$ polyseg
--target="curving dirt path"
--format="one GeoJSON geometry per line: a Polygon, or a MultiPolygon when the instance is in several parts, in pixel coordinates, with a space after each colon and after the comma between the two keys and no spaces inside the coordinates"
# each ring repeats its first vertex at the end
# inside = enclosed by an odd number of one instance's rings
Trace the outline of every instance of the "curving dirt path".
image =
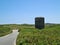
{"type": "Polygon", "coordinates": [[[13,30],[13,32],[12,33],[2,37],[0,37],[0,45],[16,45],[16,39],[18,34],[19,34],[18,30],[13,30]]]}

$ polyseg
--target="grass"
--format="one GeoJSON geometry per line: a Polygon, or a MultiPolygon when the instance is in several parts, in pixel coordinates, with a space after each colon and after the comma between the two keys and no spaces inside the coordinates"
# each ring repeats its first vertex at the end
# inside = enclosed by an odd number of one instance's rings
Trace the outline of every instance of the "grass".
{"type": "Polygon", "coordinates": [[[19,30],[19,34],[16,41],[17,41],[16,44],[19,45],[60,45],[60,24],[55,24],[45,25],[45,28],[43,29],[38,29],[34,28],[34,25],[29,25],[25,24],[19,25],[13,24],[11,25],[12,24],[8,25],[0,26],[0,36],[7,35],[5,34],[11,33],[12,29],[18,28],[19,30]]]}
{"type": "Polygon", "coordinates": [[[0,25],[0,37],[8,34],[12,32],[9,27],[7,27],[4,25],[0,25]]]}
{"type": "Polygon", "coordinates": [[[58,24],[54,25],[48,25],[44,28],[46,29],[40,29],[42,30],[38,29],[35,29],[34,26],[21,26],[20,29],[20,34],[18,36],[17,41],[17,45],[60,45],[60,25],[56,25],[58,24]]]}

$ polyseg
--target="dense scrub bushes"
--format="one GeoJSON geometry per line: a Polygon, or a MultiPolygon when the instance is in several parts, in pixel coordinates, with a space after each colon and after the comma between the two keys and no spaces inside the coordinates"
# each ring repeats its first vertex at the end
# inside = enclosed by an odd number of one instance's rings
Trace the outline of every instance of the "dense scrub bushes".
{"type": "Polygon", "coordinates": [[[5,25],[0,25],[0,36],[3,36],[8,34],[12,32],[9,27],[3,26],[5,25]]]}
{"type": "Polygon", "coordinates": [[[47,28],[41,30],[33,28],[29,28],[28,26],[25,28],[21,28],[20,33],[18,36],[17,41],[17,45],[60,45],[60,25],[52,25],[52,28],[51,25],[49,29],[49,27],[45,27],[47,28]]]}

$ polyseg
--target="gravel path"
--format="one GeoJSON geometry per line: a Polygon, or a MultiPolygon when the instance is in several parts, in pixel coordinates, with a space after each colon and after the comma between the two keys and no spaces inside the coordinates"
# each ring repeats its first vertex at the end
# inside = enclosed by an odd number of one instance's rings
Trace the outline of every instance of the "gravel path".
{"type": "Polygon", "coordinates": [[[16,39],[18,34],[19,34],[18,30],[13,30],[13,32],[12,33],[2,37],[0,37],[0,45],[16,45],[16,39]]]}

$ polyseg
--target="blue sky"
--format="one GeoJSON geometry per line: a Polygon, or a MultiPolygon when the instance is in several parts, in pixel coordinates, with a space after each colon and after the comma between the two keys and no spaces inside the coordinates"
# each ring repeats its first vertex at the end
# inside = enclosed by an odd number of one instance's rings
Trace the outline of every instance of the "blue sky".
{"type": "Polygon", "coordinates": [[[60,0],[0,0],[0,24],[24,24],[22,23],[34,24],[34,18],[37,17],[45,17],[45,23],[60,23],[60,0]]]}

